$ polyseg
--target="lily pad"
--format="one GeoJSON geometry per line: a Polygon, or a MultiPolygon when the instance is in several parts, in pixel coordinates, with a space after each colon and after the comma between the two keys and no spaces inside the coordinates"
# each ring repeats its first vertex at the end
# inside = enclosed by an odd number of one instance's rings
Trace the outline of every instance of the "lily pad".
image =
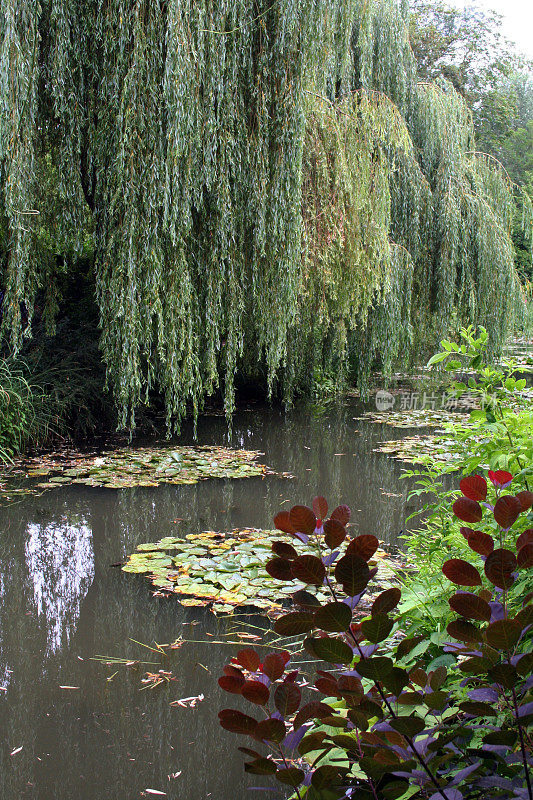
{"type": "Polygon", "coordinates": [[[260,452],[213,446],[190,446],[168,447],[126,447],[98,454],[68,451],[22,460],[4,476],[0,475],[0,497],[33,493],[66,485],[75,484],[108,489],[125,489],[135,487],[156,487],[162,484],[193,484],[199,481],[213,478],[234,479],[257,477],[272,473],[264,464],[258,463],[260,452]],[[32,482],[25,479],[46,477],[46,481],[32,482]]]}
{"type": "MultiPolygon", "coordinates": [[[[252,608],[276,616],[288,602],[290,594],[303,587],[298,579],[287,584],[271,577],[266,570],[266,564],[272,557],[271,542],[284,536],[278,531],[244,528],[222,533],[211,531],[188,535],[183,539],[167,537],[158,542],[140,544],[123,567],[123,571],[146,575],[159,594],[176,595],[183,605],[207,606],[216,614],[232,613],[239,607],[252,608]]],[[[396,584],[395,571],[399,566],[396,562],[392,570],[392,556],[379,548],[369,564],[374,567],[379,561],[380,583],[373,588],[376,593],[396,584]]],[[[330,598],[321,586],[314,591],[319,601],[327,602],[330,598]]],[[[299,552],[313,554],[313,548],[300,545],[299,552]]],[[[369,603],[372,596],[369,591],[369,603]]]]}

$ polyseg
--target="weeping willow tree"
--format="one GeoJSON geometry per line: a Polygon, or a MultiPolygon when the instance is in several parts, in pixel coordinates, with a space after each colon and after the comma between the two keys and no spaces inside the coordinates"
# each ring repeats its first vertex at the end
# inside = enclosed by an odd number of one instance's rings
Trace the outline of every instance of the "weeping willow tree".
{"type": "Polygon", "coordinates": [[[286,399],[307,385],[316,366],[340,377],[351,371],[363,386],[375,364],[389,370],[399,354],[408,352],[420,329],[444,331],[455,318],[486,323],[500,342],[520,305],[520,287],[514,270],[511,234],[516,189],[499,166],[476,152],[471,117],[461,98],[447,84],[418,86],[403,10],[395,0],[81,0],[0,0],[0,263],[3,294],[2,335],[16,353],[31,334],[35,300],[51,334],[60,303],[60,275],[76,274],[80,256],[90,254],[94,267],[94,291],[100,311],[101,350],[119,413],[119,425],[134,425],[135,411],[153,389],[164,397],[169,426],[191,409],[196,414],[206,396],[221,388],[227,415],[233,411],[235,374],[261,379],[269,393],[281,391],[286,399]]]}

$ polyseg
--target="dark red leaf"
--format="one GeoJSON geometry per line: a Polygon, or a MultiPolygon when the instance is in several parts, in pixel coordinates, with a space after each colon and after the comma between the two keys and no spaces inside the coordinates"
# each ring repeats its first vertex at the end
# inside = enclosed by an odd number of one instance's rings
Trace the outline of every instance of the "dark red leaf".
{"type": "Polygon", "coordinates": [[[471,564],[465,560],[453,558],[445,562],[441,570],[447,578],[454,583],[461,586],[478,586],[482,584],[481,577],[477,569],[471,564]]]}
{"type": "Polygon", "coordinates": [[[454,502],[453,507],[453,512],[459,519],[468,523],[474,523],[479,522],[482,518],[482,509],[478,502],[477,502],[465,497],[461,497],[454,502]]]}
{"type": "Polygon", "coordinates": [[[490,535],[480,531],[472,531],[468,537],[468,543],[471,549],[480,554],[487,556],[494,550],[494,541],[490,535]]]}
{"type": "Polygon", "coordinates": [[[366,588],[370,579],[370,571],[365,560],[359,556],[353,553],[348,553],[336,563],[335,576],[337,581],[342,584],[343,589],[348,596],[353,596],[358,594],[366,588]]]}
{"type": "Polygon", "coordinates": [[[529,652],[521,656],[518,660],[516,666],[517,672],[522,676],[529,676],[533,671],[533,653],[529,652]]]}
{"type": "Polygon", "coordinates": [[[218,715],[221,726],[226,730],[240,734],[254,736],[258,725],[257,721],[249,716],[235,709],[223,709],[218,715]]]}
{"type": "Polygon", "coordinates": [[[223,675],[218,679],[218,683],[221,688],[228,693],[241,694],[242,688],[245,683],[244,677],[237,678],[236,676],[228,675],[223,675]]]}
{"type": "Polygon", "coordinates": [[[290,516],[288,511],[282,511],[277,514],[274,518],[274,523],[277,529],[292,535],[296,532],[290,520],[290,516]]]}
{"type": "Polygon", "coordinates": [[[334,676],[328,675],[327,677],[321,676],[315,681],[315,685],[316,689],[326,696],[330,697],[339,696],[339,692],[337,682],[334,676]]]}
{"type": "Polygon", "coordinates": [[[272,543],[272,550],[274,554],[285,559],[289,559],[290,560],[298,557],[298,553],[294,547],[288,543],[279,540],[272,543]]]}
{"type": "Polygon", "coordinates": [[[465,619],[457,619],[450,622],[447,627],[447,632],[456,640],[468,643],[481,641],[481,633],[479,629],[470,622],[465,619]]]}
{"type": "Polygon", "coordinates": [[[494,517],[499,526],[505,529],[509,529],[515,522],[522,510],[522,507],[520,501],[517,497],[510,495],[504,495],[506,496],[499,497],[494,507],[494,517]]]}
{"type": "Polygon", "coordinates": [[[297,669],[293,670],[285,675],[284,680],[284,682],[295,682],[299,674],[299,670],[297,669]]]}
{"type": "Polygon", "coordinates": [[[513,584],[514,580],[512,573],[517,569],[517,560],[514,554],[510,550],[504,549],[496,549],[487,558],[485,564],[485,573],[488,579],[498,588],[507,589],[513,584]]]}
{"type": "Polygon", "coordinates": [[[297,710],[301,701],[301,691],[297,685],[289,682],[290,683],[284,683],[277,686],[274,695],[274,701],[276,708],[283,717],[294,714],[297,710]]]}
{"type": "Polygon", "coordinates": [[[325,522],[323,527],[325,536],[325,542],[330,549],[334,549],[342,543],[346,537],[346,531],[343,525],[338,520],[330,519],[325,522]]]}
{"type": "Polygon", "coordinates": [[[401,589],[394,587],[386,590],[379,594],[374,601],[371,610],[371,614],[374,615],[377,613],[387,613],[393,610],[398,604],[401,598],[401,589]]]}
{"type": "Polygon", "coordinates": [[[327,787],[337,784],[343,776],[344,772],[333,766],[334,765],[325,764],[318,767],[313,773],[311,781],[312,787],[317,790],[320,796],[322,790],[327,790],[327,787]]]}
{"type": "Polygon", "coordinates": [[[414,648],[424,640],[425,636],[416,636],[412,637],[408,637],[402,640],[398,646],[396,653],[397,659],[401,659],[405,656],[409,654],[414,648]]]}
{"type": "Polygon", "coordinates": [[[257,723],[255,731],[255,738],[261,741],[271,741],[279,743],[285,738],[286,731],[285,724],[280,720],[276,718],[270,718],[257,723]]]}
{"type": "Polygon", "coordinates": [[[271,775],[276,773],[277,767],[275,763],[266,757],[259,756],[259,757],[250,762],[246,762],[243,769],[248,773],[258,775],[271,775]]]}
{"type": "Polygon", "coordinates": [[[301,769],[297,767],[286,767],[278,769],[275,775],[276,779],[283,784],[296,788],[302,783],[305,778],[305,772],[301,769]]]}
{"type": "Polygon", "coordinates": [[[296,604],[301,606],[305,608],[314,610],[322,605],[321,604],[320,601],[313,595],[309,592],[305,590],[298,590],[291,595],[293,600],[296,604]]]}
{"type": "Polygon", "coordinates": [[[533,542],[533,528],[529,528],[522,532],[518,538],[516,544],[516,548],[518,552],[524,545],[533,542]]]}
{"type": "Polygon", "coordinates": [[[475,475],[470,477],[465,478],[460,481],[460,489],[464,496],[474,501],[482,502],[486,500],[487,492],[487,482],[481,475],[475,475]]]}
{"type": "Polygon", "coordinates": [[[498,620],[489,625],[485,632],[485,637],[488,644],[495,649],[509,651],[518,641],[522,632],[522,626],[516,620],[510,619],[498,620]]]}
{"type": "Polygon", "coordinates": [[[312,719],[320,719],[329,716],[332,710],[331,707],[318,701],[313,701],[303,706],[295,717],[293,724],[294,729],[296,730],[306,722],[312,719]]]}
{"type": "Polygon", "coordinates": [[[286,636],[293,636],[309,632],[315,627],[314,616],[311,612],[291,612],[278,618],[274,624],[274,630],[281,635],[286,636]]]}
{"type": "Polygon", "coordinates": [[[374,555],[379,545],[379,541],[374,535],[368,534],[362,534],[352,539],[347,547],[346,554],[351,553],[359,556],[367,561],[374,555]]]}
{"type": "Polygon", "coordinates": [[[533,624],[533,605],[527,605],[516,615],[515,620],[521,625],[522,629],[526,628],[533,624]]]}
{"type": "Polygon", "coordinates": [[[516,686],[518,679],[518,674],[516,668],[510,664],[506,663],[492,665],[487,671],[490,678],[497,683],[508,689],[512,689],[516,686]]]}
{"type": "Polygon", "coordinates": [[[369,619],[363,621],[361,625],[363,636],[372,643],[377,644],[385,640],[391,631],[394,623],[386,613],[378,612],[369,619]]]}
{"type": "Polygon", "coordinates": [[[468,619],[484,621],[489,621],[491,617],[491,608],[487,601],[472,593],[464,592],[459,592],[450,598],[449,603],[451,607],[455,612],[468,619]]]}
{"type": "Polygon", "coordinates": [[[327,514],[328,510],[328,504],[326,500],[323,496],[318,496],[313,499],[312,504],[312,508],[315,515],[319,520],[324,520],[327,514]]]}
{"type": "Polygon", "coordinates": [[[262,667],[262,672],[268,676],[270,680],[274,681],[281,677],[283,674],[287,661],[282,653],[272,653],[265,657],[262,667]]]}
{"type": "Polygon", "coordinates": [[[256,671],[260,665],[260,658],[256,651],[252,648],[244,648],[238,652],[235,661],[246,669],[252,672],[256,671]]]}
{"type": "Polygon", "coordinates": [[[305,506],[298,505],[291,508],[289,515],[290,522],[296,532],[304,533],[309,536],[314,533],[317,521],[315,515],[311,509],[305,506]]]}
{"type": "Polygon", "coordinates": [[[285,558],[276,557],[267,562],[266,567],[265,567],[268,574],[275,579],[283,581],[291,581],[293,577],[291,565],[293,562],[285,558]]]}
{"type": "Polygon", "coordinates": [[[362,659],[357,663],[356,668],[357,672],[363,677],[369,678],[376,682],[382,682],[390,672],[394,665],[393,661],[389,658],[385,656],[373,656],[369,658],[362,659]]]}
{"type": "Polygon", "coordinates": [[[317,638],[309,637],[304,640],[304,649],[314,657],[332,664],[350,664],[353,660],[353,654],[351,649],[342,639],[331,637],[325,637],[317,638]]]}
{"type": "Polygon", "coordinates": [[[488,474],[489,478],[494,485],[499,487],[504,486],[511,482],[513,478],[512,474],[504,470],[492,471],[489,470],[488,474]]]}
{"type": "Polygon", "coordinates": [[[350,508],[346,505],[339,505],[331,514],[329,519],[334,519],[340,522],[345,527],[349,521],[351,516],[351,512],[350,508]]]}
{"type": "Polygon", "coordinates": [[[347,604],[340,602],[332,602],[325,605],[316,611],[314,618],[315,626],[327,632],[340,632],[348,630],[352,617],[352,611],[347,604]]]}
{"type": "Polygon", "coordinates": [[[363,686],[360,680],[354,676],[344,675],[341,674],[337,681],[338,690],[344,698],[356,698],[361,699],[364,694],[363,686]]]}
{"type": "Polygon", "coordinates": [[[494,716],[498,713],[494,707],[487,703],[476,701],[464,701],[459,704],[459,707],[462,711],[471,716],[478,717],[494,716]]]}
{"type": "Polygon", "coordinates": [[[263,706],[267,704],[269,700],[270,694],[269,690],[265,684],[260,681],[249,680],[244,683],[242,690],[242,694],[245,699],[255,704],[263,706]]]}
{"type": "Polygon", "coordinates": [[[468,538],[470,534],[475,532],[474,529],[466,527],[460,527],[460,532],[467,541],[469,539],[468,538]]]}
{"type": "Polygon", "coordinates": [[[321,586],[324,580],[326,574],[326,570],[321,560],[315,556],[309,555],[303,555],[290,562],[291,566],[292,577],[306,584],[312,584],[317,586],[321,586]]]}
{"type": "Polygon", "coordinates": [[[518,566],[522,569],[527,569],[533,567],[533,542],[529,542],[522,547],[518,552],[517,558],[518,566]]]}
{"type": "Polygon", "coordinates": [[[517,492],[516,496],[520,503],[523,512],[527,510],[532,507],[533,503],[533,492],[529,491],[522,491],[518,493],[517,492]]]}
{"type": "Polygon", "coordinates": [[[223,670],[224,674],[228,676],[232,676],[240,680],[244,681],[244,676],[241,670],[234,666],[230,664],[224,666],[223,670]]]}
{"type": "Polygon", "coordinates": [[[262,757],[260,753],[252,749],[245,747],[239,746],[237,749],[241,752],[253,758],[262,758],[262,757]]]}

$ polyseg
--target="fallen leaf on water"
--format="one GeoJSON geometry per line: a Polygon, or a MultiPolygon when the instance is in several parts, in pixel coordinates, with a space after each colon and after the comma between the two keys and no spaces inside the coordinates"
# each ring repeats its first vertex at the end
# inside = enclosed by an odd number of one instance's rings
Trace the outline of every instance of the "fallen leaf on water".
{"type": "Polygon", "coordinates": [[[169,704],[172,706],[188,707],[193,708],[200,702],[202,702],[206,697],[202,694],[196,696],[188,697],[173,701],[169,704]]]}

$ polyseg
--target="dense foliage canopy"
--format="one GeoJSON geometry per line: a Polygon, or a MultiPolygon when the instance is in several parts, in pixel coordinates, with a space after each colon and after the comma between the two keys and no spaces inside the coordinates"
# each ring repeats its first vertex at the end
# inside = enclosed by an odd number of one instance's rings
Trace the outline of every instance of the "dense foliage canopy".
{"type": "MultiPolygon", "coordinates": [[[[406,15],[395,0],[113,0],[0,0],[0,254],[3,335],[16,352],[31,333],[33,317],[43,320],[52,334],[65,275],[75,275],[89,263],[100,314],[101,348],[122,424],[133,424],[135,410],[152,388],[163,395],[169,423],[200,407],[204,397],[222,385],[227,415],[233,410],[235,374],[259,380],[288,399],[319,371],[340,379],[349,369],[363,386],[372,366],[380,361],[387,368],[421,336],[444,331],[455,317],[489,326],[498,345],[522,304],[511,239],[517,190],[500,165],[476,151],[471,111],[449,82],[418,83],[406,15]]],[[[530,236],[531,205],[523,198],[525,237],[530,236]]]]}

